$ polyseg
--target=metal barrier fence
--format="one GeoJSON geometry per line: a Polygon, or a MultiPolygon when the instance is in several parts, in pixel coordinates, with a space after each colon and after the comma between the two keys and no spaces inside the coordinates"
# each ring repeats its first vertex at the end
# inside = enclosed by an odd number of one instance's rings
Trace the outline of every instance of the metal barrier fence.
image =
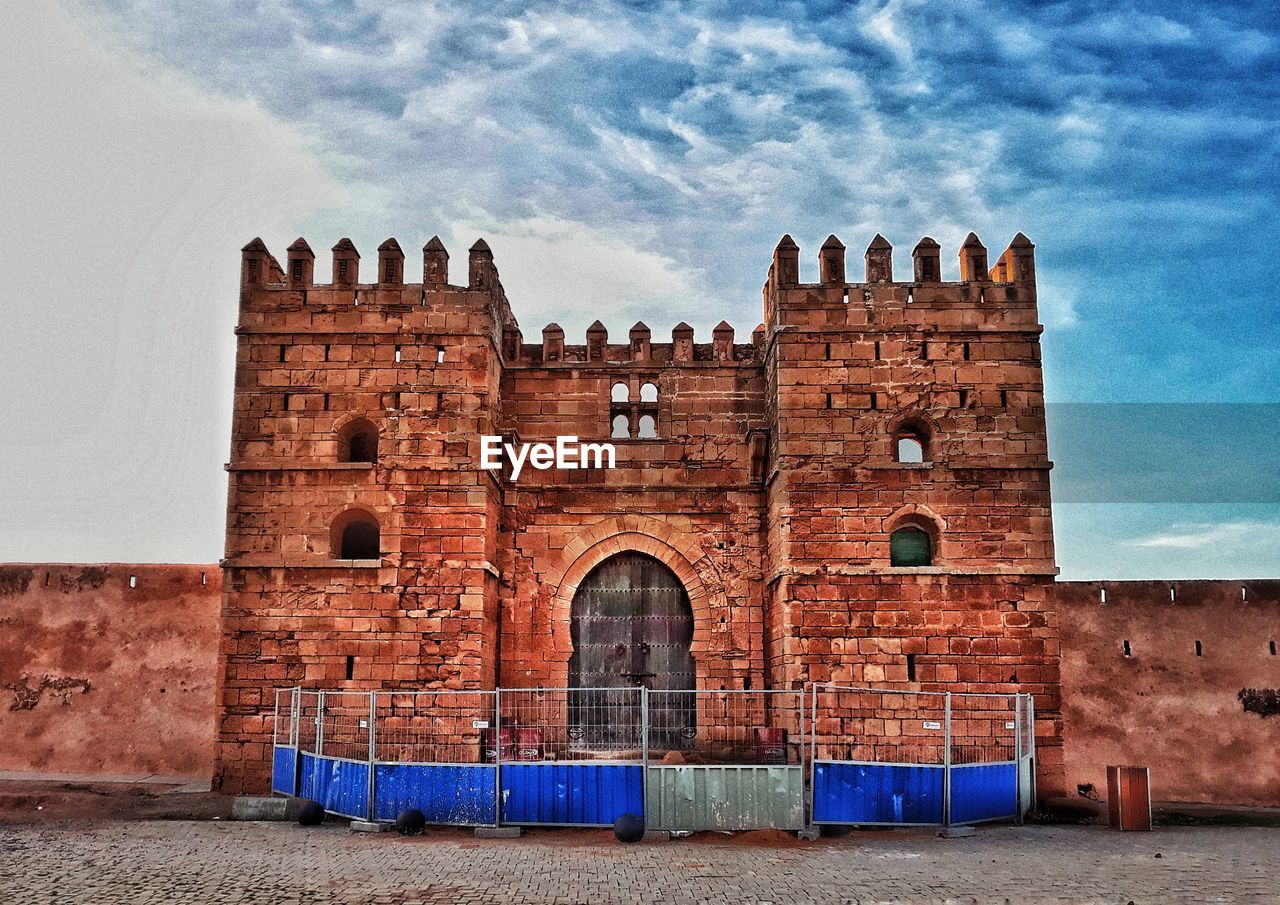
{"type": "Polygon", "coordinates": [[[810,814],[814,824],[948,825],[1022,817],[1032,800],[1028,784],[1032,771],[1032,729],[1030,696],[1020,695],[937,693],[847,687],[827,684],[811,686],[810,712],[814,728],[810,739],[812,771],[810,814]]]}
{"type": "Polygon", "coordinates": [[[359,819],[392,820],[405,808],[418,808],[432,824],[608,826],[624,813],[644,815],[648,827],[673,831],[795,829],[814,824],[947,824],[1020,817],[1033,801],[1034,714],[1030,696],[930,693],[813,684],[808,690],[649,691],[643,688],[589,688],[343,692],[284,689],[276,692],[271,790],[316,800],[332,813],[359,819]]]}
{"type": "Polygon", "coordinates": [[[763,828],[800,829],[804,827],[804,700],[802,691],[649,691],[649,760],[647,768],[646,821],[650,828],[677,831],[721,830],[726,831],[763,828]]]}

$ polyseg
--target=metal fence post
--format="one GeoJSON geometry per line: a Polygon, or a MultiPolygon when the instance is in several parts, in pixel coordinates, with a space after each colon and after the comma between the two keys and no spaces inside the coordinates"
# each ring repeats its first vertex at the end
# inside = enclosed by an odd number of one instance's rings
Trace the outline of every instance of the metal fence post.
{"type": "Polygon", "coordinates": [[[647,829],[648,807],[649,749],[649,688],[641,684],[640,689],[641,703],[641,728],[642,800],[641,805],[642,817],[647,829]]]}
{"type": "Polygon", "coordinates": [[[1025,792],[1022,781],[1022,733],[1023,717],[1022,696],[1019,692],[1014,694],[1015,715],[1015,756],[1014,760],[1017,792],[1016,799],[1017,823],[1022,824],[1024,810],[1023,805],[1025,792]]]}
{"type": "Polygon", "coordinates": [[[945,827],[951,827],[951,734],[952,694],[949,690],[945,695],[944,736],[944,748],[943,821],[945,827]]]}
{"type": "MultiPolygon", "coordinates": [[[[808,786],[806,825],[811,825],[814,818],[814,804],[816,788],[816,729],[817,683],[810,683],[812,688],[811,695],[808,726],[809,736],[807,740],[808,745],[802,747],[802,758],[805,747],[809,748],[809,759],[807,775],[808,786]]],[[[800,704],[802,713],[802,727],[803,725],[804,695],[802,687],[800,704]]]]}
{"type": "Polygon", "coordinates": [[[317,727],[316,736],[316,752],[317,756],[323,756],[324,726],[324,710],[325,692],[321,689],[317,694],[317,710],[316,723],[317,727]]]}
{"type": "Polygon", "coordinates": [[[1034,696],[1028,692],[1027,697],[1027,713],[1029,732],[1029,753],[1031,758],[1030,769],[1031,803],[1034,808],[1037,801],[1037,769],[1034,696]]]}
{"type": "Polygon", "coordinates": [[[501,777],[502,733],[501,688],[496,688],[494,692],[494,721],[493,736],[495,748],[494,773],[495,796],[494,819],[494,827],[502,824],[502,781],[501,777]]]}
{"type": "Polygon", "coordinates": [[[369,720],[367,802],[367,819],[371,822],[375,820],[376,812],[375,797],[376,793],[375,778],[376,742],[375,734],[376,730],[376,691],[370,691],[369,696],[369,720]]]}

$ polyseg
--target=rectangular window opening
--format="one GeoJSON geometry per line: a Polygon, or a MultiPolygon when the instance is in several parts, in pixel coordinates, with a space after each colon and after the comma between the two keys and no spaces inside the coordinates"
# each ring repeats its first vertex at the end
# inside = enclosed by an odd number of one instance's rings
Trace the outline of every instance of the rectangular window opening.
{"type": "Polygon", "coordinates": [[[200,574],[200,582],[201,586],[207,586],[207,578],[206,573],[202,572],[200,574]]]}
{"type": "Polygon", "coordinates": [[[826,342],[825,347],[825,358],[829,360],[831,357],[831,344],[826,342]]]}
{"type": "Polygon", "coordinates": [[[327,412],[330,408],[330,394],[326,392],[323,396],[323,409],[327,412]]]}
{"type": "Polygon", "coordinates": [[[1123,640],[1123,656],[1127,657],[1131,657],[1131,648],[1129,640],[1123,640]]]}
{"type": "Polygon", "coordinates": [[[355,656],[347,655],[346,660],[345,674],[347,680],[352,680],[354,676],[355,656]]]}
{"type": "Polygon", "coordinates": [[[1107,594],[1105,588],[1100,588],[1100,602],[1104,605],[1107,601],[1107,594]]]}
{"type": "Polygon", "coordinates": [[[1006,390],[1000,390],[1000,404],[1002,408],[1007,408],[1008,404],[1008,396],[1006,390]]]}
{"type": "Polygon", "coordinates": [[[129,588],[137,588],[137,576],[132,574],[129,578],[129,588]]]}
{"type": "Polygon", "coordinates": [[[1272,640],[1269,644],[1269,650],[1271,656],[1277,656],[1277,645],[1276,641],[1272,640]]]}
{"type": "Polygon", "coordinates": [[[445,348],[440,345],[437,349],[437,355],[436,360],[437,364],[444,363],[445,361],[445,348]]]}
{"type": "Polygon", "coordinates": [[[959,396],[959,407],[964,408],[968,406],[968,391],[964,389],[960,389],[958,392],[959,396]]]}
{"type": "Polygon", "coordinates": [[[878,410],[878,401],[877,394],[873,392],[870,395],[870,410],[878,410]]]}
{"type": "Polygon", "coordinates": [[[963,347],[963,360],[967,361],[970,360],[970,353],[971,351],[969,342],[964,342],[963,347]]]}
{"type": "Polygon", "coordinates": [[[402,361],[402,352],[401,347],[397,345],[394,350],[394,360],[398,363],[402,361]]]}
{"type": "Polygon", "coordinates": [[[1195,654],[1198,658],[1203,655],[1203,648],[1201,640],[1195,640],[1195,654]]]}
{"type": "Polygon", "coordinates": [[[1169,592],[1170,596],[1170,602],[1176,602],[1176,590],[1175,586],[1170,586],[1169,592]]]}
{"type": "Polygon", "coordinates": [[[287,346],[283,344],[278,346],[278,361],[282,363],[286,361],[286,356],[287,346]]]}
{"type": "Polygon", "coordinates": [[[328,362],[330,360],[331,348],[331,344],[324,344],[324,361],[328,362]]]}
{"type": "Polygon", "coordinates": [[[289,411],[291,398],[290,394],[286,393],[283,396],[283,411],[289,411]]]}
{"type": "Polygon", "coordinates": [[[878,340],[874,344],[874,358],[877,360],[881,360],[881,344],[878,340]]]}
{"type": "Polygon", "coordinates": [[[916,656],[913,652],[906,655],[907,669],[907,677],[908,681],[916,681],[916,656]]]}
{"type": "Polygon", "coordinates": [[[832,406],[832,394],[827,392],[826,397],[826,408],[831,410],[832,406]]]}

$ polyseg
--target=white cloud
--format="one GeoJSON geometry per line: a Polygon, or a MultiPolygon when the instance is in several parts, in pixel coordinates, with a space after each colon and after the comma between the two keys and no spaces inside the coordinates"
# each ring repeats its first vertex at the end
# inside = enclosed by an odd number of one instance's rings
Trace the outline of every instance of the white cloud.
{"type": "Polygon", "coordinates": [[[1181,523],[1170,526],[1168,530],[1137,540],[1129,542],[1130,546],[1176,550],[1193,550],[1224,547],[1229,550],[1237,550],[1261,547],[1280,550],[1280,523],[1243,520],[1219,523],[1181,523]]]}
{"type": "Polygon", "coordinates": [[[232,330],[236,317],[238,248],[256,234],[280,242],[313,214],[345,197],[311,152],[303,132],[280,123],[250,102],[223,100],[200,91],[172,72],[106,51],[54,3],[40,0],[6,10],[6,52],[0,58],[0,109],[9,126],[0,137],[0,215],[14,290],[0,315],[7,350],[1,365],[9,428],[0,447],[0,547],[8,558],[209,560],[219,555],[225,499],[221,473],[229,438],[232,330]]]}
{"type": "MultiPolygon", "coordinates": [[[[599,318],[609,330],[614,342],[625,341],[626,331],[642,316],[657,338],[682,319],[709,329],[720,317],[710,318],[718,309],[674,259],[658,252],[643,250],[620,235],[598,232],[581,223],[544,215],[514,221],[490,219],[461,224],[452,233],[451,247],[466,248],[481,234],[492,247],[502,250],[495,260],[527,342],[539,342],[541,328],[553,320],[566,329],[566,342],[585,343],[585,327],[599,318]]],[[[736,325],[745,335],[756,324],[736,325]]]]}

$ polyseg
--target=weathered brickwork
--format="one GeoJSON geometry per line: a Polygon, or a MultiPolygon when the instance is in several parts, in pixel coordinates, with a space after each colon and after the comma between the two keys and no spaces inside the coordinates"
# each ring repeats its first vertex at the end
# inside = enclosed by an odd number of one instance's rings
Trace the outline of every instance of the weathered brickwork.
{"type": "Polygon", "coordinates": [[[578,346],[551,324],[536,343],[525,343],[483,241],[469,252],[467,286],[449,284],[448,254],[436,239],[423,248],[423,283],[404,285],[404,256],[392,239],[379,248],[378,283],[359,284],[359,254],[347,239],[334,246],[332,284],[314,285],[314,255],[300,239],[282,269],[258,240],[244,249],[227,539],[218,777],[221,788],[261,790],[265,784],[272,687],[292,685],[333,688],[564,686],[573,649],[569,614],[576,589],[595,566],[620,551],[647,552],[673,571],[688,593],[694,626],[691,646],[700,688],[798,687],[808,680],[1036,694],[1042,792],[1062,788],[1057,626],[1047,594],[1055,575],[1032,246],[1020,234],[992,269],[974,237],[961,250],[962,283],[941,283],[937,244],[924,239],[915,250],[913,280],[892,281],[892,251],[879,236],[866,251],[866,282],[846,282],[844,249],[833,236],[819,252],[820,282],[800,283],[799,251],[788,237],[779,244],[764,292],[765,321],[742,343],[723,322],[703,344],[684,323],[656,341],[643,323],[615,343],[597,322],[578,346]],[[620,430],[614,470],[525,470],[518,481],[479,468],[482,434],[529,442],[568,435],[601,442],[620,430]],[[370,516],[378,522],[380,556],[346,561],[338,554],[345,524],[370,516]],[[933,551],[929,565],[891,566],[889,534],[904,526],[922,531],[933,551]],[[366,421],[377,431],[375,463],[350,462],[354,432],[366,421]],[[897,440],[918,442],[923,462],[898,461],[897,440]]]}

